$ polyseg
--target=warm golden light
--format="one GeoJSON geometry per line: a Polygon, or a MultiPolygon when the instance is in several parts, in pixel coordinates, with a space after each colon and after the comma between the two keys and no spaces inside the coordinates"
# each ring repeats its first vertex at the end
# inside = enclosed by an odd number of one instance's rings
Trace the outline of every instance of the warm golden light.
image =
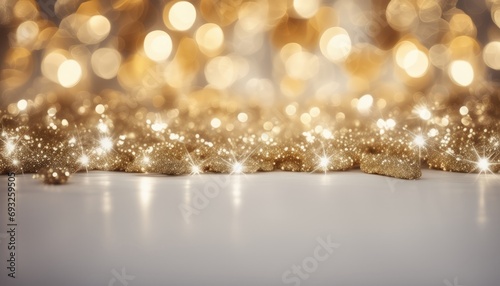
{"type": "Polygon", "coordinates": [[[469,110],[466,106],[462,106],[459,110],[459,112],[462,116],[466,116],[469,112],[469,110]]]}
{"type": "Polygon", "coordinates": [[[19,45],[28,45],[36,41],[36,39],[39,33],[39,27],[35,22],[31,21],[27,21],[22,23],[18,26],[16,33],[16,38],[19,45]]]}
{"type": "Polygon", "coordinates": [[[387,20],[390,26],[394,29],[398,31],[406,31],[415,25],[413,24],[418,20],[418,16],[415,8],[412,2],[408,0],[391,0],[388,5],[386,10],[386,14],[387,20]]]}
{"type": "Polygon", "coordinates": [[[17,104],[17,106],[20,111],[24,111],[27,107],[28,106],[28,102],[24,99],[20,100],[19,100],[17,104]]]}
{"type": "Polygon", "coordinates": [[[423,76],[427,71],[429,66],[429,62],[428,58],[426,54],[419,50],[412,50],[405,56],[404,63],[404,68],[408,75],[414,78],[419,78],[423,76]]]}
{"type": "Polygon", "coordinates": [[[79,158],[79,162],[80,162],[82,166],[86,167],[88,166],[90,161],[88,156],[84,155],[83,155],[79,158]]]}
{"type": "Polygon", "coordinates": [[[243,123],[247,122],[248,118],[248,115],[245,113],[239,113],[237,117],[239,121],[243,123]]]}
{"type": "Polygon", "coordinates": [[[0,5],[0,23],[5,34],[0,83],[4,120],[0,132],[0,171],[38,172],[42,166],[55,167],[48,175],[58,181],[66,169],[72,174],[82,169],[153,173],[172,175],[210,173],[246,173],[277,170],[310,172],[347,170],[359,167],[362,171],[408,179],[420,178],[422,162],[433,168],[463,172],[500,171],[497,154],[499,126],[497,76],[493,70],[500,70],[500,2],[494,0],[468,5],[455,1],[419,0],[354,1],[346,0],[164,0],[102,0],[82,1],[58,0],[53,7],[34,0],[5,0],[7,5],[0,5]],[[482,150],[487,159],[478,159],[476,150],[482,150]],[[485,17],[489,11],[494,23],[485,17]]]}
{"type": "Polygon", "coordinates": [[[500,7],[499,5],[495,5],[492,9],[491,13],[492,19],[497,26],[498,27],[500,28],[500,7]]]}
{"type": "Polygon", "coordinates": [[[190,3],[186,1],[179,1],[174,4],[170,9],[168,14],[168,18],[170,23],[173,27],[175,29],[179,31],[185,31],[190,29],[193,25],[195,21],[197,16],[195,7],[190,3]]]}
{"type": "Polygon", "coordinates": [[[233,84],[237,77],[237,68],[235,64],[231,58],[226,56],[221,57],[217,57],[213,59],[206,65],[205,70],[205,76],[209,84],[214,87],[218,89],[223,89],[227,88],[233,84]]]}
{"type": "Polygon", "coordinates": [[[416,111],[419,117],[423,120],[429,120],[432,116],[431,112],[426,108],[424,107],[420,108],[419,107],[416,111]]]}
{"type": "Polygon", "coordinates": [[[58,78],[58,70],[61,64],[67,60],[67,58],[62,54],[58,52],[52,52],[47,55],[44,58],[41,65],[41,70],[43,75],[54,82],[59,83],[58,78]]]}
{"type": "Polygon", "coordinates": [[[320,42],[320,48],[323,55],[330,60],[334,62],[339,62],[343,61],[348,57],[351,52],[352,47],[351,40],[346,30],[342,28],[338,27],[333,27],[326,30],[321,37],[320,42]]]}
{"type": "Polygon", "coordinates": [[[487,44],[484,49],[483,54],[483,59],[486,64],[487,65],[491,68],[495,70],[500,70],[500,42],[496,41],[487,44]]]}
{"type": "Polygon", "coordinates": [[[373,104],[373,97],[369,94],[365,94],[367,95],[363,95],[358,101],[357,104],[357,108],[360,113],[366,113],[369,111],[373,104]]]}
{"type": "Polygon", "coordinates": [[[490,165],[489,160],[485,158],[480,158],[480,159],[477,164],[477,165],[481,172],[484,172],[489,171],[490,165]]]}
{"type": "Polygon", "coordinates": [[[308,52],[297,52],[290,56],[287,60],[285,64],[286,72],[290,77],[294,79],[307,80],[313,77],[318,73],[319,69],[319,61],[317,56],[308,52]]]}
{"type": "Polygon", "coordinates": [[[266,17],[268,13],[268,3],[262,1],[258,2],[244,2],[241,6],[238,12],[238,16],[239,20],[237,24],[245,32],[254,34],[261,31],[265,26],[266,17]]]}
{"type": "Polygon", "coordinates": [[[314,16],[317,12],[319,8],[320,4],[320,0],[293,0],[293,6],[294,10],[300,17],[305,18],[310,18],[314,16]]]}
{"type": "Polygon", "coordinates": [[[242,174],[244,168],[242,164],[238,162],[237,162],[233,164],[232,173],[237,174],[242,174]]]}
{"type": "Polygon", "coordinates": [[[196,32],[195,39],[199,46],[201,51],[208,56],[213,56],[217,54],[221,48],[223,44],[224,40],[224,34],[221,28],[216,24],[212,23],[208,23],[201,26],[196,32]]]}
{"type": "Polygon", "coordinates": [[[171,38],[165,31],[156,30],[147,34],[144,41],[144,50],[148,58],[154,61],[159,62],[166,60],[170,55],[172,51],[173,45],[171,38]]]}
{"type": "Polygon", "coordinates": [[[69,88],[73,87],[78,84],[82,77],[82,70],[80,65],[77,61],[73,60],[65,60],[59,67],[57,73],[57,77],[60,84],[64,87],[69,88]]]}
{"type": "Polygon", "coordinates": [[[221,122],[220,119],[216,118],[213,118],[211,121],[211,126],[214,128],[218,128],[221,126],[221,122]]]}
{"type": "Polygon", "coordinates": [[[100,140],[100,147],[106,152],[112,150],[113,146],[113,142],[110,137],[105,137],[100,140]]]}
{"type": "Polygon", "coordinates": [[[397,65],[401,68],[411,77],[415,78],[419,78],[425,75],[429,67],[429,59],[426,53],[422,51],[413,43],[409,41],[404,41],[399,44],[396,51],[395,58],[397,65]]]}
{"type": "Polygon", "coordinates": [[[461,60],[457,60],[457,61],[452,62],[449,68],[449,74],[452,80],[458,85],[465,87],[469,86],[473,81],[474,79],[474,70],[472,66],[469,62],[461,60]]]}
{"type": "Polygon", "coordinates": [[[83,43],[88,44],[95,44],[100,42],[104,40],[109,34],[111,29],[111,25],[108,19],[101,15],[96,15],[89,18],[78,30],[77,36],[79,40],[83,43]]]}
{"type": "Polygon", "coordinates": [[[91,58],[91,62],[92,68],[95,74],[100,77],[104,79],[109,79],[114,78],[117,74],[121,64],[121,59],[122,61],[121,55],[117,50],[109,48],[102,48],[97,50],[92,54],[91,58]]]}
{"type": "Polygon", "coordinates": [[[416,146],[420,147],[424,147],[425,145],[425,140],[422,135],[417,135],[414,140],[415,141],[413,141],[416,146]]]}

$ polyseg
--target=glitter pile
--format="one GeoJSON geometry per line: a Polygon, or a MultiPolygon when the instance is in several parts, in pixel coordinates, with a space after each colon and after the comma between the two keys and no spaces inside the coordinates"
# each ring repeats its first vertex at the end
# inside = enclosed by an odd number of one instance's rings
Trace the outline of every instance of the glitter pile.
{"type": "Polygon", "coordinates": [[[158,173],[169,175],[197,174],[210,172],[235,174],[279,170],[299,172],[342,171],[360,167],[363,172],[416,180],[421,176],[421,166],[456,172],[500,172],[500,94],[493,78],[500,64],[500,1],[488,0],[473,7],[452,1],[410,0],[373,1],[265,0],[171,1],[161,4],[155,1],[58,1],[48,6],[48,1],[6,0],[0,6],[0,26],[7,37],[1,72],[0,136],[0,172],[36,173],[47,184],[64,184],[72,172],[94,170],[158,173]],[[478,25],[487,32],[478,34],[478,25]]]}

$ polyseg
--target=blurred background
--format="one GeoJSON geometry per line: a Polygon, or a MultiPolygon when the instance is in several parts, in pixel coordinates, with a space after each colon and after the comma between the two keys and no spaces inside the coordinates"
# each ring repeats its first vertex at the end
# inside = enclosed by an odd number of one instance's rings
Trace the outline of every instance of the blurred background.
{"type": "Polygon", "coordinates": [[[482,85],[499,80],[500,58],[500,1],[490,0],[471,1],[415,0],[380,0],[374,1],[322,0],[211,0],[182,1],[114,0],[72,1],[68,0],[2,0],[0,4],[1,105],[13,114],[35,103],[37,96],[95,94],[112,91],[132,99],[153,110],[161,111],[177,106],[179,99],[216,96],[234,97],[244,104],[271,107],[278,103],[310,104],[316,102],[341,108],[345,102],[347,106],[357,106],[362,95],[370,92],[382,108],[392,101],[401,104],[425,97],[430,101],[445,102],[456,94],[480,92],[482,85]]]}

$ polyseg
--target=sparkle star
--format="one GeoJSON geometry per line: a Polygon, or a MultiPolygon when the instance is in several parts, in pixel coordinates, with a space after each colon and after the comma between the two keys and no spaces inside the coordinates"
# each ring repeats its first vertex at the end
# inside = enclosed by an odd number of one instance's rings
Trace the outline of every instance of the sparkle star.
{"type": "Polygon", "coordinates": [[[197,175],[201,173],[201,170],[199,166],[195,165],[194,164],[191,168],[191,174],[193,175],[197,175]]]}
{"type": "Polygon", "coordinates": [[[232,173],[237,174],[242,174],[243,172],[243,165],[241,163],[237,162],[235,164],[234,162],[232,169],[232,173]]]}
{"type": "Polygon", "coordinates": [[[417,135],[414,140],[413,143],[417,146],[421,148],[425,146],[426,143],[424,138],[422,137],[424,136],[418,135],[417,135]]]}
{"type": "Polygon", "coordinates": [[[477,166],[481,172],[485,172],[490,171],[489,166],[490,168],[490,164],[487,158],[480,158],[478,162],[477,161],[477,166]]]}
{"type": "Polygon", "coordinates": [[[113,148],[113,144],[112,140],[108,137],[105,137],[100,140],[100,146],[103,150],[107,152],[111,150],[113,148]]]}
{"type": "Polygon", "coordinates": [[[330,164],[330,159],[326,157],[321,157],[320,160],[319,166],[321,169],[326,171],[328,168],[329,162],[330,164]]]}

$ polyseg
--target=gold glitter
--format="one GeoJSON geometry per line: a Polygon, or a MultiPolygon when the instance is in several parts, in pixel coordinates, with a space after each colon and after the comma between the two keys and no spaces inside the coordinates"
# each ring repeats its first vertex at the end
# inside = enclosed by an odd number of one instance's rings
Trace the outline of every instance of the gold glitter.
{"type": "MultiPolygon", "coordinates": [[[[36,6],[36,1],[5,0],[0,22],[13,37],[5,46],[0,85],[2,99],[0,103],[0,173],[14,171],[38,174],[44,183],[63,184],[74,172],[100,170],[182,175],[212,172],[233,174],[274,171],[313,172],[344,171],[359,167],[364,172],[406,179],[419,179],[422,165],[446,171],[486,173],[500,172],[500,93],[489,72],[500,69],[497,25],[483,27],[488,33],[480,35],[473,18],[447,1],[415,1],[392,0],[388,5],[372,1],[337,0],[334,6],[322,1],[286,0],[113,1],[112,5],[102,0],[79,3],[59,0],[56,11],[36,6]]],[[[487,13],[498,26],[500,17],[498,6],[492,5],[487,13]]]]}

